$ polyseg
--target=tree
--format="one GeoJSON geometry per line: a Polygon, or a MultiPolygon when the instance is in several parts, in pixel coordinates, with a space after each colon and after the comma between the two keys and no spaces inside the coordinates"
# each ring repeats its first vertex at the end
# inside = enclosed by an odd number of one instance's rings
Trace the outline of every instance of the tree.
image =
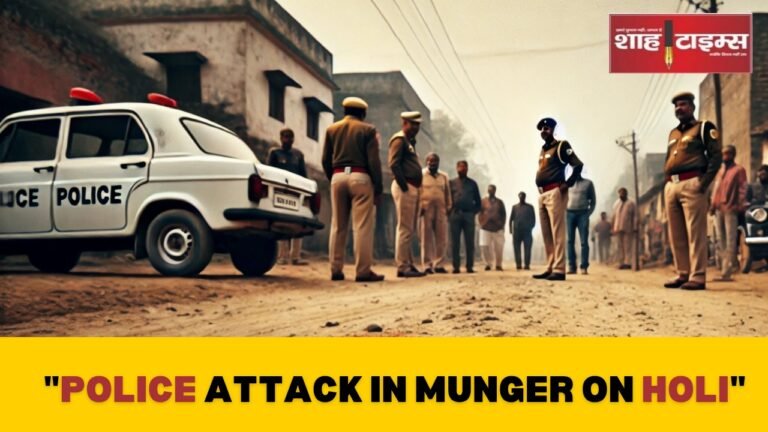
{"type": "Polygon", "coordinates": [[[477,181],[482,193],[491,181],[487,174],[488,170],[487,165],[473,156],[477,154],[478,146],[473,136],[468,133],[462,123],[442,111],[438,110],[433,113],[431,121],[431,129],[435,139],[435,151],[440,157],[442,170],[448,173],[451,178],[456,175],[455,169],[456,163],[460,160],[466,160],[469,164],[469,176],[477,181]]]}

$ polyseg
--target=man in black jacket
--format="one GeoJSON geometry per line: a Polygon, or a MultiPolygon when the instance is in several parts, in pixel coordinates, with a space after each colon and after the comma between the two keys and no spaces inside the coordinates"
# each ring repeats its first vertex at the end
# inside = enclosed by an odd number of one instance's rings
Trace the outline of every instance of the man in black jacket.
{"type": "Polygon", "coordinates": [[[460,160],[457,164],[458,177],[451,180],[450,184],[453,206],[449,219],[452,246],[453,274],[459,273],[461,263],[460,248],[461,236],[463,231],[465,245],[467,273],[474,273],[475,218],[481,209],[481,199],[477,183],[467,176],[468,170],[468,163],[460,160]]]}

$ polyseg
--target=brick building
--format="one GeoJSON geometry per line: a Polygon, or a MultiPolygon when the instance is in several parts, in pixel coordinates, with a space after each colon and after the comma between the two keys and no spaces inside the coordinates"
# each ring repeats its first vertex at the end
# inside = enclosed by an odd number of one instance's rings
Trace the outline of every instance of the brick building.
{"type": "Polygon", "coordinates": [[[3,0],[0,10],[0,89],[0,119],[14,112],[68,103],[69,89],[74,86],[83,86],[97,89],[107,101],[142,100],[148,92],[160,90],[160,84],[142,71],[108,41],[105,34],[97,27],[78,19],[57,3],[32,0],[3,0]]]}
{"type": "MultiPolygon", "coordinates": [[[[765,136],[765,125],[768,120],[768,13],[754,13],[753,18],[753,74],[721,74],[722,116],[721,133],[723,145],[734,144],[737,148],[737,162],[746,168],[749,180],[753,180],[760,165],[768,162],[768,147],[765,136]]],[[[700,99],[698,105],[698,118],[716,121],[714,98],[714,77],[710,74],[702,82],[699,89],[700,99]]]]}

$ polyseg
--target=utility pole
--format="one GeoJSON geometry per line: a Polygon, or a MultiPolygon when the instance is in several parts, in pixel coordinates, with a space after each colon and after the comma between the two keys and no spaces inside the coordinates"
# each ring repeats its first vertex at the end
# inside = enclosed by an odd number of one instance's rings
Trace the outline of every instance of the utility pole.
{"type": "MultiPolygon", "coordinates": [[[[714,96],[714,100],[716,119],[716,125],[721,137],[724,137],[722,117],[722,92],[721,75],[718,73],[713,73],[714,96]]],[[[688,0],[688,3],[694,7],[695,11],[699,11],[710,14],[714,14],[719,12],[719,6],[723,4],[723,3],[716,0],[708,0],[708,6],[703,6],[706,0],[693,1],[695,0],[688,0]]]]}
{"type": "MultiPolygon", "coordinates": [[[[721,137],[725,137],[722,119],[722,95],[721,91],[722,87],[721,82],[721,75],[718,73],[714,73],[713,76],[715,107],[717,127],[721,137]]],[[[718,12],[718,7],[719,3],[715,0],[710,0],[708,9],[704,12],[713,14],[718,12]]]]}
{"type": "Polygon", "coordinates": [[[639,258],[640,254],[640,234],[639,211],[639,187],[638,178],[637,155],[638,151],[635,131],[633,130],[632,134],[618,139],[616,140],[616,144],[631,154],[633,162],[635,201],[636,209],[635,215],[634,215],[637,228],[634,233],[634,258],[633,269],[638,272],[640,268],[639,258]]]}

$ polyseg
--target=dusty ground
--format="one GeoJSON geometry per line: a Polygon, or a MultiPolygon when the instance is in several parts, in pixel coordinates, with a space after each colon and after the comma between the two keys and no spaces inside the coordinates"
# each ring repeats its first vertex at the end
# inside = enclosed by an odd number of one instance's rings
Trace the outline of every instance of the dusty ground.
{"type": "MultiPolygon", "coordinates": [[[[544,282],[531,279],[531,272],[482,272],[472,275],[437,275],[420,279],[398,280],[393,267],[380,265],[375,268],[387,275],[387,282],[375,284],[331,283],[325,261],[315,261],[307,267],[277,266],[266,278],[243,279],[224,257],[218,257],[201,277],[188,279],[161,277],[145,261],[135,262],[122,258],[104,259],[85,258],[71,275],[42,275],[16,258],[8,258],[0,262],[0,335],[156,336],[342,336],[357,335],[514,336],[768,336],[768,274],[739,275],[737,284],[710,283],[705,293],[663,289],[661,283],[672,275],[669,269],[645,270],[639,273],[595,266],[589,276],[575,276],[564,282],[544,282]],[[365,329],[373,323],[383,328],[383,333],[370,333],[365,329]]],[[[347,267],[348,278],[353,268],[347,267]]]]}

